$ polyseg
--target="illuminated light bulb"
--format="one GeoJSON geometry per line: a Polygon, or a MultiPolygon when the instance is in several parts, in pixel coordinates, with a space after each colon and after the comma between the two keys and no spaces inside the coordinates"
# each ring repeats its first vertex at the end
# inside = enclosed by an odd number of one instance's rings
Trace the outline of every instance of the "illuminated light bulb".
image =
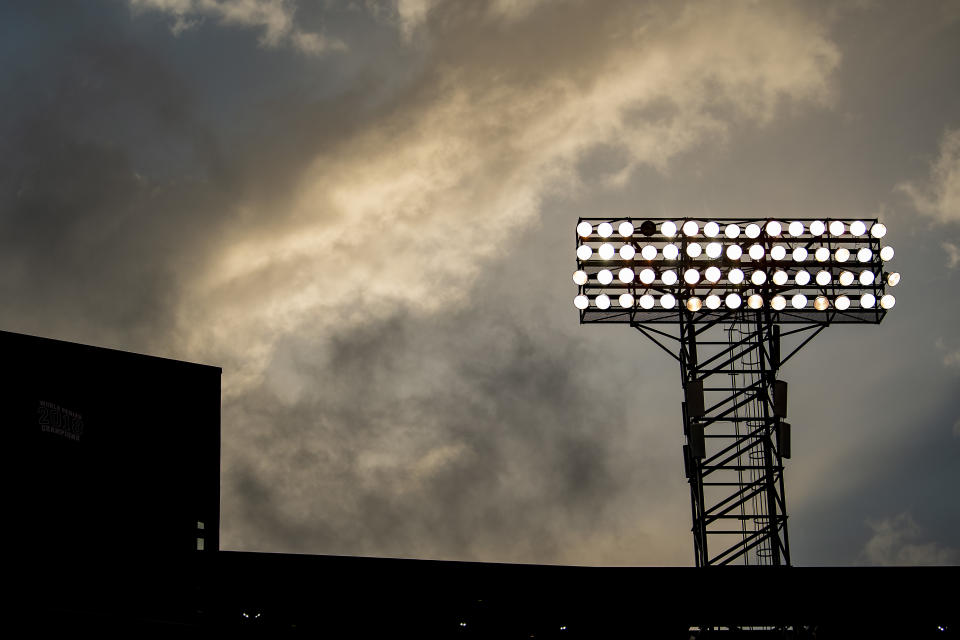
{"type": "Polygon", "coordinates": [[[772,280],[776,285],[781,286],[785,285],[788,281],[788,275],[785,271],[781,270],[776,270],[772,276],[772,280]]]}
{"type": "Polygon", "coordinates": [[[842,295],[837,297],[834,303],[835,308],[840,311],[844,311],[848,309],[851,303],[849,297],[842,295]]]}
{"type": "Polygon", "coordinates": [[[588,280],[588,277],[585,271],[580,270],[576,270],[573,275],[573,279],[574,283],[581,286],[585,284],[588,280]]]}
{"type": "Polygon", "coordinates": [[[842,286],[850,286],[853,282],[855,278],[854,274],[849,271],[842,271],[839,276],[839,281],[842,286]]]}
{"type": "Polygon", "coordinates": [[[641,253],[642,257],[646,260],[650,261],[656,258],[657,254],[657,248],[653,245],[647,245],[642,248],[641,253]]]}
{"type": "Polygon", "coordinates": [[[867,263],[871,261],[873,254],[870,248],[864,247],[858,251],[857,256],[858,261],[862,263],[867,263]]]}
{"type": "Polygon", "coordinates": [[[707,268],[704,274],[706,280],[712,283],[715,283],[719,281],[722,275],[720,269],[715,266],[712,266],[707,268]]]}
{"type": "Polygon", "coordinates": [[[759,294],[754,294],[748,297],[747,304],[751,309],[760,309],[763,305],[763,299],[759,294]]]}
{"type": "Polygon", "coordinates": [[[723,249],[721,243],[717,242],[711,242],[706,247],[705,252],[708,257],[712,259],[716,259],[721,257],[723,253],[723,249]]]}
{"type": "Polygon", "coordinates": [[[733,268],[728,274],[728,281],[734,284],[740,284],[744,281],[745,277],[744,272],[738,268],[733,268]]]}
{"type": "Polygon", "coordinates": [[[619,234],[623,237],[631,237],[634,232],[634,227],[632,223],[628,221],[624,221],[618,226],[618,230],[619,234]]]}
{"type": "Polygon", "coordinates": [[[814,302],[814,309],[821,311],[826,310],[829,306],[829,302],[827,298],[823,296],[818,296],[814,302]]]}
{"type": "Polygon", "coordinates": [[[676,260],[679,255],[679,250],[677,246],[672,244],[668,244],[662,249],[664,257],[668,260],[676,260]]]}
{"type": "Polygon", "coordinates": [[[752,273],[751,277],[751,281],[753,284],[758,286],[764,284],[766,281],[766,272],[758,270],[752,273]]]}
{"type": "Polygon", "coordinates": [[[685,282],[692,285],[697,283],[699,281],[700,277],[699,271],[696,269],[690,268],[692,269],[687,269],[684,273],[684,278],[685,282]]]}
{"type": "Polygon", "coordinates": [[[653,296],[649,294],[645,294],[640,297],[639,303],[641,307],[648,310],[652,308],[655,304],[655,300],[653,296]]]}
{"type": "Polygon", "coordinates": [[[835,256],[836,260],[841,263],[846,262],[850,257],[850,251],[846,248],[842,247],[836,250],[835,256]]]}
{"type": "Polygon", "coordinates": [[[718,308],[721,304],[721,300],[719,296],[714,294],[710,294],[712,295],[708,295],[705,301],[705,304],[709,309],[714,310],[718,308]]]}
{"type": "Polygon", "coordinates": [[[578,309],[582,310],[587,308],[589,305],[589,301],[586,295],[577,295],[574,299],[574,306],[578,309]]]}
{"type": "Polygon", "coordinates": [[[656,278],[656,275],[653,269],[645,268],[640,271],[639,278],[642,283],[648,285],[653,283],[656,278]]]}
{"type": "Polygon", "coordinates": [[[795,262],[804,262],[808,256],[808,252],[806,248],[802,247],[796,247],[792,253],[792,257],[795,262]]]}
{"type": "Polygon", "coordinates": [[[704,236],[710,238],[715,238],[719,234],[720,230],[718,223],[712,221],[705,224],[703,230],[704,236]]]}
{"type": "Polygon", "coordinates": [[[597,231],[598,235],[602,238],[608,238],[613,232],[613,228],[611,224],[607,222],[602,222],[597,227],[597,231]]]}
{"type": "Polygon", "coordinates": [[[829,285],[832,280],[832,275],[829,271],[821,270],[817,274],[815,279],[818,285],[824,286],[829,285]]]}
{"type": "Polygon", "coordinates": [[[702,304],[701,300],[697,297],[690,297],[686,303],[686,307],[689,311],[694,312],[698,311],[702,308],[702,304]]]}
{"type": "Polygon", "coordinates": [[[671,294],[668,293],[663,295],[660,299],[660,303],[662,307],[666,309],[671,309],[675,307],[676,301],[675,297],[671,294]]]}
{"type": "Polygon", "coordinates": [[[613,278],[612,272],[608,269],[604,269],[598,272],[597,277],[598,281],[603,285],[608,285],[612,282],[613,278]]]}
{"type": "Polygon", "coordinates": [[[748,224],[745,231],[747,236],[752,239],[759,237],[761,230],[760,226],[756,224],[752,223],[748,224]]]}
{"type": "Polygon", "coordinates": [[[886,234],[887,230],[885,226],[881,223],[875,223],[871,228],[871,235],[876,238],[883,238],[886,234]]]}
{"type": "Polygon", "coordinates": [[[700,256],[702,252],[702,248],[700,244],[696,243],[691,243],[687,245],[686,250],[689,257],[695,258],[700,256]]]}
{"type": "Polygon", "coordinates": [[[761,260],[764,256],[765,252],[763,246],[759,244],[755,244],[750,246],[748,252],[751,259],[756,260],[761,260]]]}
{"type": "Polygon", "coordinates": [[[824,247],[819,247],[815,252],[815,259],[819,262],[826,262],[830,256],[830,252],[828,248],[824,247]]]}
{"type": "Polygon", "coordinates": [[[891,260],[894,256],[894,249],[890,246],[884,246],[880,252],[880,256],[883,261],[887,261],[891,260]]]}
{"type": "Polygon", "coordinates": [[[736,245],[728,245],[726,252],[727,257],[731,260],[739,260],[742,255],[742,250],[740,246],[736,245]]]}
{"type": "Polygon", "coordinates": [[[678,281],[678,277],[676,272],[672,270],[669,270],[664,272],[661,276],[661,280],[665,285],[670,286],[674,285],[678,281]]]}
{"type": "Polygon", "coordinates": [[[786,306],[787,302],[784,296],[780,295],[775,295],[771,300],[771,307],[778,311],[783,310],[786,306]]]}
{"type": "Polygon", "coordinates": [[[664,236],[669,237],[674,237],[677,233],[677,228],[675,223],[671,221],[666,221],[661,224],[661,232],[664,236]]]}
{"type": "Polygon", "coordinates": [[[579,259],[584,261],[589,259],[592,255],[593,252],[591,247],[588,245],[580,245],[577,249],[577,256],[579,259]]]}
{"type": "Polygon", "coordinates": [[[873,284],[875,280],[875,274],[871,271],[862,271],[859,276],[860,285],[869,286],[873,284]]]}
{"type": "Polygon", "coordinates": [[[855,221],[850,224],[849,228],[851,235],[856,237],[860,237],[864,235],[866,231],[866,225],[861,221],[855,221]]]}
{"type": "Polygon", "coordinates": [[[883,309],[887,310],[893,308],[896,302],[895,298],[892,294],[887,294],[882,297],[880,301],[880,305],[883,309]]]}
{"type": "Polygon", "coordinates": [[[620,247],[619,252],[620,257],[625,260],[631,260],[635,257],[636,251],[632,245],[628,244],[625,244],[620,247]]]}
{"type": "Polygon", "coordinates": [[[804,227],[803,223],[798,221],[794,221],[789,224],[788,229],[789,234],[794,237],[800,237],[804,232],[804,227]]]}
{"type": "Polygon", "coordinates": [[[811,278],[810,273],[805,270],[799,270],[795,276],[795,281],[797,285],[801,286],[805,286],[809,283],[811,278]]]}
{"type": "Polygon", "coordinates": [[[901,276],[899,272],[892,272],[887,275],[886,279],[888,285],[892,287],[897,286],[901,280],[901,276]]]}
{"type": "Polygon", "coordinates": [[[728,224],[725,228],[724,232],[727,237],[731,239],[737,238],[740,233],[740,229],[738,225],[734,224],[728,224]]]}
{"type": "Polygon", "coordinates": [[[810,223],[809,229],[811,234],[815,236],[819,236],[823,235],[826,229],[825,224],[821,221],[817,220],[810,223]]]}
{"type": "Polygon", "coordinates": [[[619,303],[622,308],[632,308],[634,305],[634,299],[632,295],[628,293],[624,293],[619,296],[619,303]]]}
{"type": "Polygon", "coordinates": [[[831,235],[837,237],[842,236],[845,230],[845,226],[843,222],[835,220],[830,223],[829,228],[831,235]]]}
{"type": "Polygon", "coordinates": [[[772,248],[770,253],[772,258],[777,261],[781,261],[785,259],[787,253],[786,248],[780,245],[777,245],[772,248]]]}
{"type": "Polygon", "coordinates": [[[766,232],[768,236],[775,237],[780,235],[782,231],[782,225],[777,221],[769,221],[766,226],[766,232]]]}
{"type": "Polygon", "coordinates": [[[624,268],[619,271],[618,275],[618,279],[622,282],[626,284],[630,283],[634,280],[635,274],[632,268],[624,268]]]}
{"type": "Polygon", "coordinates": [[[802,294],[795,294],[791,299],[791,305],[796,309],[802,309],[806,306],[807,302],[806,296],[802,294]]]}
{"type": "Polygon", "coordinates": [[[592,226],[589,222],[583,221],[578,224],[576,229],[579,236],[584,238],[589,237],[593,230],[592,226]]]}
{"type": "Polygon", "coordinates": [[[696,235],[699,231],[699,225],[694,221],[690,220],[683,223],[682,229],[684,236],[691,237],[696,235]]]}
{"type": "Polygon", "coordinates": [[[611,259],[615,255],[615,250],[613,245],[609,243],[605,243],[599,248],[598,253],[602,259],[607,260],[611,259]]]}
{"type": "Polygon", "coordinates": [[[609,308],[611,303],[609,297],[605,294],[601,294],[596,297],[595,302],[597,308],[604,310],[609,308]]]}
{"type": "Polygon", "coordinates": [[[736,309],[740,307],[742,303],[741,297],[735,293],[729,293],[725,299],[725,303],[727,307],[732,309],[736,309]]]}
{"type": "Polygon", "coordinates": [[[870,309],[874,308],[876,303],[876,299],[874,295],[870,293],[866,293],[861,296],[860,303],[861,308],[865,308],[870,309]]]}

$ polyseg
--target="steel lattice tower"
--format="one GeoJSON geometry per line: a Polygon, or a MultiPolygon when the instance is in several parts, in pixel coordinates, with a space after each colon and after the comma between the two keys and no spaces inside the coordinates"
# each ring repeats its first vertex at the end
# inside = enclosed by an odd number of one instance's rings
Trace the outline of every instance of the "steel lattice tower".
{"type": "Polygon", "coordinates": [[[788,223],[765,219],[683,220],[582,218],[577,227],[576,307],[580,310],[580,323],[630,324],[679,362],[683,391],[684,467],[690,490],[696,566],[736,564],[790,565],[783,460],[790,458],[790,426],[787,419],[787,384],[779,378],[780,367],[827,326],[844,323],[878,324],[896,301],[885,289],[898,283],[900,274],[883,271],[894,252],[880,243],[887,229],[875,220],[798,220],[788,223]]]}

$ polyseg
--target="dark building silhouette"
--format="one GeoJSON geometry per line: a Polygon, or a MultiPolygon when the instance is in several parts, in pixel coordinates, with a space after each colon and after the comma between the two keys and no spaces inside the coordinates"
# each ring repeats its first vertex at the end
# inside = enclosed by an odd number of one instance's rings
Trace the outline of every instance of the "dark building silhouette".
{"type": "Polygon", "coordinates": [[[11,454],[9,462],[15,470],[18,519],[28,526],[17,527],[20,549],[70,557],[79,554],[118,558],[145,553],[186,556],[217,551],[219,544],[220,368],[212,367],[0,331],[3,400],[2,409],[11,454]]]}
{"type": "Polygon", "coordinates": [[[190,608],[187,599],[200,558],[217,553],[219,540],[220,368],[0,331],[2,361],[0,414],[6,439],[4,463],[9,474],[5,537],[19,592],[30,606],[67,611],[148,610],[171,593],[181,594],[178,616],[190,608]]]}

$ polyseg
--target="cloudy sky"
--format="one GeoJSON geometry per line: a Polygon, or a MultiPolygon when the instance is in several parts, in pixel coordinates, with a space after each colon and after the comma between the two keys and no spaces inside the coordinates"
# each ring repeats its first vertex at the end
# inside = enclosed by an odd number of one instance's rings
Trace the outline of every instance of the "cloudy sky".
{"type": "Polygon", "coordinates": [[[693,563],[689,499],[681,460],[680,377],[675,362],[627,327],[580,326],[573,304],[573,230],[578,216],[881,217],[903,278],[896,307],[880,326],[833,327],[787,364],[795,451],[785,474],[792,554],[795,565],[960,563],[960,226],[960,5],[956,2],[650,2],[602,0],[122,0],[0,4],[0,324],[4,329],[222,366],[222,548],[239,550],[598,565],[688,565],[693,563]]]}

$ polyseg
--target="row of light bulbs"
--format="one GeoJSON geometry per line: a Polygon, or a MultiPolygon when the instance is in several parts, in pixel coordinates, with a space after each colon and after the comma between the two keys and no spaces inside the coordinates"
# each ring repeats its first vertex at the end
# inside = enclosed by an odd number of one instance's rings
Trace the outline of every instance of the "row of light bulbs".
{"type": "MultiPolygon", "coordinates": [[[[829,235],[839,237],[848,232],[855,237],[864,236],[867,231],[866,224],[861,221],[854,221],[847,226],[844,222],[837,220],[826,223],[822,221],[812,221],[808,228],[800,221],[784,223],[775,220],[767,222],[764,228],[768,237],[776,237],[784,235],[799,237],[807,231],[814,236],[821,236],[829,231],[829,235]]],[[[674,237],[680,230],[685,237],[694,237],[701,233],[708,238],[719,237],[721,229],[717,222],[707,222],[702,229],[696,221],[687,220],[679,230],[676,222],[666,221],[661,223],[660,231],[663,236],[674,237]]],[[[577,227],[577,234],[586,239],[595,232],[602,238],[610,237],[613,233],[613,225],[607,221],[598,224],[595,230],[591,222],[581,221],[577,227]]],[[[636,229],[630,221],[619,223],[617,231],[621,237],[632,237],[636,229]]],[[[750,238],[758,238],[763,230],[758,223],[748,223],[743,231],[750,238]]],[[[723,234],[730,239],[739,237],[741,230],[739,225],[730,223],[723,228],[723,234]]],[[[886,233],[886,227],[881,223],[874,223],[870,228],[870,235],[876,238],[882,238],[886,233]]],[[[655,226],[648,222],[641,226],[641,232],[649,236],[655,232],[655,226]]]]}
{"type": "MultiPolygon", "coordinates": [[[[693,286],[703,280],[710,283],[718,283],[723,275],[719,268],[712,266],[701,272],[697,269],[691,268],[683,272],[684,282],[693,286]]],[[[638,273],[629,267],[619,270],[617,277],[623,284],[630,284],[637,278],[644,286],[654,283],[658,275],[653,268],[642,268],[638,273]]],[[[877,276],[872,270],[863,270],[857,277],[852,271],[843,270],[837,276],[837,282],[842,286],[851,286],[857,279],[862,286],[873,286],[877,276]]],[[[821,270],[813,277],[807,270],[800,270],[794,276],[794,282],[800,286],[807,286],[812,279],[820,286],[830,285],[835,278],[829,270],[821,270]]],[[[741,285],[746,279],[746,273],[737,267],[727,272],[727,281],[734,285],[741,285]]],[[[778,269],[769,278],[777,287],[786,285],[790,278],[786,271],[778,269]]],[[[679,279],[677,271],[667,270],[660,274],[660,279],[663,284],[669,286],[675,285],[679,279]]],[[[613,271],[603,268],[595,276],[600,285],[610,285],[614,279],[613,271]]],[[[759,286],[765,284],[768,277],[766,271],[757,270],[752,272],[749,279],[752,284],[759,286]]],[[[590,278],[584,270],[576,270],[573,275],[573,282],[579,286],[586,285],[590,278]]],[[[896,286],[900,281],[900,274],[895,272],[885,274],[887,285],[896,286]]]]}
{"type": "MultiPolygon", "coordinates": [[[[637,252],[632,244],[624,244],[617,250],[612,243],[604,243],[597,250],[597,255],[600,259],[609,260],[618,254],[623,260],[633,260],[637,252]]],[[[719,259],[724,253],[723,245],[717,241],[704,246],[698,243],[691,243],[686,246],[686,254],[693,259],[705,254],[708,258],[719,259]]],[[[747,248],[747,256],[756,261],[763,259],[767,252],[761,244],[754,244],[747,248]]],[[[811,251],[804,247],[795,247],[790,255],[794,262],[805,262],[810,256],[811,251]]],[[[743,248],[735,243],[726,247],[725,256],[731,260],[740,260],[744,253],[743,248]]],[[[680,249],[676,244],[666,244],[662,250],[663,257],[668,260],[679,259],[680,249]]],[[[649,244],[641,247],[640,254],[643,259],[651,261],[657,258],[658,250],[656,246],[649,244]]],[[[776,261],[787,260],[787,247],[776,245],[770,249],[770,257],[776,261]]],[[[590,260],[595,255],[591,246],[583,244],[577,248],[576,255],[582,261],[590,260]]],[[[869,263],[873,258],[873,251],[868,247],[862,247],[857,251],[856,258],[860,263],[869,263]]],[[[813,251],[814,260],[825,262],[831,258],[831,252],[829,248],[821,246],[813,251]]],[[[847,247],[840,247],[833,254],[836,261],[842,263],[851,259],[853,255],[847,247]]],[[[894,257],[893,247],[885,246],[880,251],[881,260],[888,261],[894,257]]]]}
{"type": "MultiPolygon", "coordinates": [[[[677,306],[678,300],[673,294],[667,293],[660,296],[658,301],[652,294],[645,294],[636,299],[629,293],[624,293],[617,299],[622,309],[632,309],[638,304],[640,308],[647,310],[653,309],[658,303],[661,308],[669,310],[677,306]]],[[[709,295],[704,299],[694,296],[686,299],[685,306],[691,312],[700,311],[704,306],[713,311],[724,305],[729,309],[739,309],[743,304],[743,299],[738,293],[729,293],[723,300],[716,294],[709,295]]],[[[809,301],[806,295],[798,293],[790,298],[789,304],[793,309],[801,310],[806,308],[809,301]]],[[[873,309],[877,304],[877,298],[871,293],[865,293],[859,297],[860,309],[873,309]]],[[[781,295],[776,295],[769,299],[769,306],[776,311],[784,310],[788,304],[787,298],[781,295]]],[[[840,295],[833,299],[833,306],[840,311],[848,310],[851,305],[851,297],[844,295],[840,295]]],[[[764,305],[764,297],[758,294],[747,296],[746,303],[750,309],[761,309],[764,305]]],[[[830,299],[825,296],[817,296],[813,302],[813,309],[820,311],[827,310],[831,304],[830,299]]],[[[596,307],[602,310],[609,309],[611,305],[610,297],[605,294],[600,294],[593,300],[596,307]]],[[[879,302],[881,309],[892,309],[896,301],[893,295],[887,294],[882,296],[879,302]]],[[[574,297],[574,306],[583,311],[589,307],[589,298],[582,294],[574,297]]]]}

